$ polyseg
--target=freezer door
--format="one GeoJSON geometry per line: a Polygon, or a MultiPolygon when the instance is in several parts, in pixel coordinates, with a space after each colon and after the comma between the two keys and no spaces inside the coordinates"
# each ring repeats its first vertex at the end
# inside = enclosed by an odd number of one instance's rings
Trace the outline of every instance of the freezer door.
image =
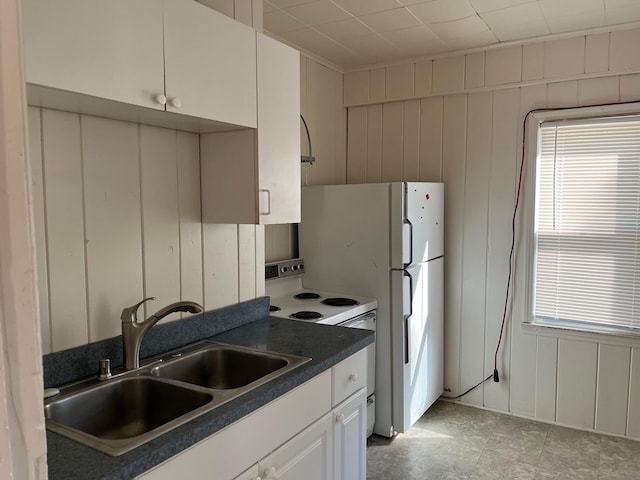
{"type": "Polygon", "coordinates": [[[404,432],[415,423],[443,392],[443,257],[438,259],[400,271],[392,271],[392,344],[393,398],[393,424],[396,432],[404,432]]]}
{"type": "Polygon", "coordinates": [[[392,184],[391,194],[392,254],[392,268],[403,268],[414,265],[439,257],[444,254],[444,185],[440,183],[408,182],[404,183],[392,184]]]}

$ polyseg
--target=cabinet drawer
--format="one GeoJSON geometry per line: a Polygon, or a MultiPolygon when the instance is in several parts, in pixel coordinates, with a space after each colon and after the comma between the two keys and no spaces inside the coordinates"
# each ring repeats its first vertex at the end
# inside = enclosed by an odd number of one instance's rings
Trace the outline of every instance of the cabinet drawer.
{"type": "Polygon", "coordinates": [[[332,406],[335,406],[366,385],[367,362],[366,349],[363,349],[339,363],[332,369],[332,406]]]}

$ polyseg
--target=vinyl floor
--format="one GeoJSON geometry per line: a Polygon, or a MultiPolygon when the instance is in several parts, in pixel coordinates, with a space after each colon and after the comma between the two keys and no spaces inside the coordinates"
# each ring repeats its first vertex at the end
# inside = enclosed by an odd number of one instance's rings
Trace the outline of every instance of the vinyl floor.
{"type": "Polygon", "coordinates": [[[640,442],[571,429],[542,423],[448,402],[437,401],[409,431],[390,439],[373,435],[367,443],[367,480],[532,480],[554,479],[561,480],[640,480],[640,442]]]}

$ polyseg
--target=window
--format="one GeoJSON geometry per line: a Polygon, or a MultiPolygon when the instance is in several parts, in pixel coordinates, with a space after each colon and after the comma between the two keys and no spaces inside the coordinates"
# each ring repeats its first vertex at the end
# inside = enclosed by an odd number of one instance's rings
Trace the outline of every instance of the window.
{"type": "Polygon", "coordinates": [[[580,109],[573,113],[591,113],[589,117],[568,118],[567,111],[533,115],[537,132],[536,163],[535,215],[532,304],[534,323],[597,331],[640,333],[640,115],[618,112],[604,116],[601,108],[594,117],[592,111],[580,109]]]}

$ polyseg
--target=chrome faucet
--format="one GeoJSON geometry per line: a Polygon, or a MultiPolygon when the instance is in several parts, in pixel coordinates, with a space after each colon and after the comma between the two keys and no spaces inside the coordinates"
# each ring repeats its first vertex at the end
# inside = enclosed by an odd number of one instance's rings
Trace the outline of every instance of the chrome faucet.
{"type": "Polygon", "coordinates": [[[137,311],[140,306],[147,301],[151,300],[155,300],[155,297],[149,297],[130,307],[123,309],[121,316],[122,324],[122,332],[124,351],[125,369],[128,370],[139,368],[139,357],[141,344],[144,337],[148,330],[160,320],[171,313],[178,312],[200,313],[203,311],[203,307],[195,302],[185,301],[176,302],[166,306],[155,313],[142,322],[138,322],[137,317],[137,311]]]}

